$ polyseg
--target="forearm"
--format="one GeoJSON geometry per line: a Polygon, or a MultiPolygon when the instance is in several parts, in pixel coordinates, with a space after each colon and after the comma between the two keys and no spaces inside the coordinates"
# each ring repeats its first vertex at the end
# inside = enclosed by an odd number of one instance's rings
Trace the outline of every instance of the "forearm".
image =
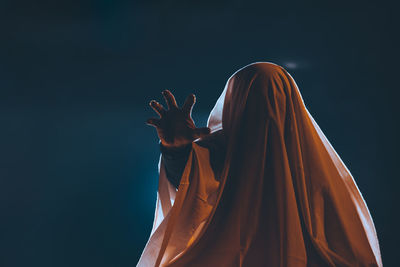
{"type": "Polygon", "coordinates": [[[172,148],[163,146],[160,141],[160,149],[162,156],[165,168],[167,179],[177,188],[179,187],[180,181],[189,156],[190,152],[192,148],[192,143],[178,148],[172,148]]]}

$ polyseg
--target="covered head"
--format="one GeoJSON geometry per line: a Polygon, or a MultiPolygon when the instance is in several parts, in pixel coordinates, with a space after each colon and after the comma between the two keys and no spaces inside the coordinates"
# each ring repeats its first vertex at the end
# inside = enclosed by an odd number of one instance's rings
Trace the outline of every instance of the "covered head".
{"type": "Polygon", "coordinates": [[[280,108],[282,113],[284,113],[285,102],[286,96],[290,97],[290,93],[291,88],[295,87],[294,81],[286,71],[281,67],[275,64],[267,62],[257,62],[246,66],[238,70],[229,78],[223,91],[211,112],[208,121],[208,127],[210,127],[212,132],[222,129],[227,133],[235,131],[234,127],[240,125],[244,119],[249,119],[260,122],[265,121],[265,117],[271,108],[280,108]],[[269,102],[274,104],[274,107],[268,105],[269,102]]]}
{"type": "Polygon", "coordinates": [[[266,62],[258,62],[243,67],[231,76],[209,117],[208,124],[212,132],[211,136],[219,136],[225,145],[226,155],[219,173],[215,173],[210,166],[209,150],[194,142],[177,193],[165,178],[165,170],[161,160],[157,205],[152,234],[142,255],[139,266],[261,266],[267,264],[271,266],[382,266],[379,247],[372,218],[352,176],[306,108],[296,84],[287,71],[278,65],[266,62]]]}

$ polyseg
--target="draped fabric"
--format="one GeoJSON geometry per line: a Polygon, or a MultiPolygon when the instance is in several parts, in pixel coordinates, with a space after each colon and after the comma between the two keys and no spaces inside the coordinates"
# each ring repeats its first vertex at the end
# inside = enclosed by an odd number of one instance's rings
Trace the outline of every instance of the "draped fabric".
{"type": "Polygon", "coordinates": [[[137,266],[256,266],[382,266],[379,246],[374,224],[366,204],[351,174],[306,108],[296,83],[287,71],[278,65],[266,62],[258,62],[246,66],[234,73],[228,80],[222,93],[210,114],[207,125],[213,130],[208,140],[223,143],[226,150],[220,172],[213,171],[210,165],[210,150],[198,140],[194,142],[177,191],[166,179],[164,166],[160,157],[159,166],[159,184],[154,222],[150,237],[137,266]]]}

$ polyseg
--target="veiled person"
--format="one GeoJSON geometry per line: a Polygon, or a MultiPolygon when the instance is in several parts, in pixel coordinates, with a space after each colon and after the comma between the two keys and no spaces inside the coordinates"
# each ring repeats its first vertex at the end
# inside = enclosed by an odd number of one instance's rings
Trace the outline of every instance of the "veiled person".
{"type": "Polygon", "coordinates": [[[269,62],[256,62],[240,69],[231,76],[210,114],[207,127],[197,129],[191,117],[191,112],[195,99],[193,94],[188,97],[182,107],[178,107],[170,91],[163,92],[168,105],[167,109],[157,102],[152,100],[151,105],[161,117],[149,119],[147,123],[156,127],[160,140],[162,154],[159,164],[159,184],[152,232],[137,266],[297,266],[382,266],[379,246],[374,225],[366,204],[351,174],[306,108],[295,81],[284,68],[269,62]]]}

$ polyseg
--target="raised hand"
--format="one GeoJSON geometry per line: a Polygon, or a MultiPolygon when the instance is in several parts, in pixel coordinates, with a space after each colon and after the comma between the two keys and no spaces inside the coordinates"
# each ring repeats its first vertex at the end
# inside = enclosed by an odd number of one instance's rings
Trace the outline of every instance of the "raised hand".
{"type": "Polygon", "coordinates": [[[147,124],[155,127],[162,144],[167,147],[179,147],[190,143],[211,133],[209,127],[197,128],[191,116],[192,109],[195,102],[195,94],[190,94],[186,99],[181,109],[179,108],[173,95],[169,90],[164,90],[162,93],[169,109],[165,109],[161,104],[154,100],[151,100],[149,104],[160,117],[161,118],[151,118],[146,120],[147,124]]]}

